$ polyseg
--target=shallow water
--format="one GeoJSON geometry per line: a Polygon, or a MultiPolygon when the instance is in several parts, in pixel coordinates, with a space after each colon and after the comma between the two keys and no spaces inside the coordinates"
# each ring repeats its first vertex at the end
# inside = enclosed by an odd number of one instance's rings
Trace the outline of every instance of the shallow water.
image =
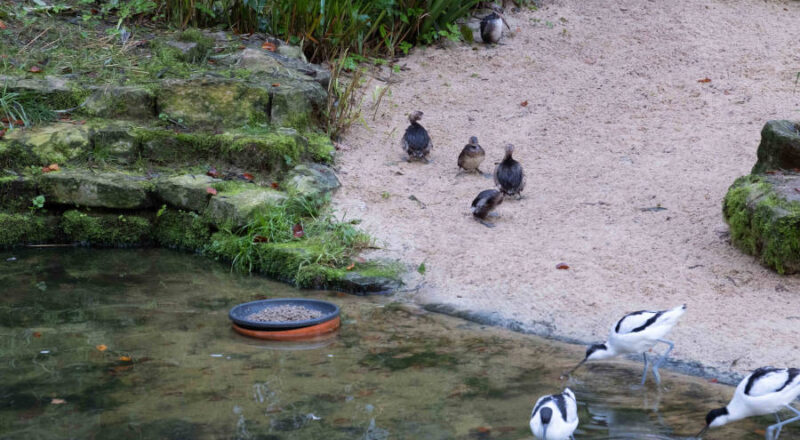
{"type": "MultiPolygon", "coordinates": [[[[0,253],[0,433],[1,439],[367,439],[529,439],[528,417],[536,397],[560,390],[559,374],[580,358],[583,349],[424,312],[386,297],[365,298],[328,292],[300,291],[261,278],[232,275],[227,266],[199,257],[162,250],[10,250],[0,253]],[[336,336],[308,343],[270,343],[243,338],[231,331],[226,311],[237,303],[258,299],[289,296],[322,298],[341,305],[343,326],[336,336]]],[[[667,389],[658,392],[650,383],[644,390],[631,389],[641,376],[634,362],[592,364],[568,382],[580,401],[578,439],[661,439],[690,437],[702,427],[705,412],[726,402],[733,388],[666,372],[662,375],[667,389]]],[[[772,418],[753,418],[712,432],[706,439],[759,439],[772,418]]],[[[785,432],[782,438],[800,438],[798,429],[785,432]]]]}

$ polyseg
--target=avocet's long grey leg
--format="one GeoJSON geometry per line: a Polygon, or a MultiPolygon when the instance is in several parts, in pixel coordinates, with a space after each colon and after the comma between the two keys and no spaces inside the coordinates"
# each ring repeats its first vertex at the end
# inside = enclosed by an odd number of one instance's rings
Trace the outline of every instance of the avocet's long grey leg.
{"type": "Polygon", "coordinates": [[[668,349],[660,356],[658,360],[654,362],[653,369],[653,373],[656,380],[657,385],[660,385],[660,375],[658,371],[660,367],[665,361],[674,347],[674,343],[663,339],[659,339],[657,341],[668,345],[668,349]]]}
{"type": "MultiPolygon", "coordinates": [[[[777,432],[775,432],[775,438],[777,439],[780,435],[782,428],[783,427],[778,427],[777,432]]],[[[782,422],[778,413],[775,413],[775,417],[778,424],[782,422]]]]}
{"type": "MultiPolygon", "coordinates": [[[[794,422],[800,420],[800,415],[794,417],[780,422],[770,426],[767,429],[765,438],[768,440],[776,440],[780,434],[782,427],[789,424],[794,422]]],[[[786,405],[790,410],[797,414],[800,414],[797,410],[789,405],[786,405]]]]}
{"type": "Polygon", "coordinates": [[[643,353],[644,363],[644,367],[643,374],[641,382],[641,384],[643,387],[646,381],[647,374],[649,361],[646,353],[643,353]]]}

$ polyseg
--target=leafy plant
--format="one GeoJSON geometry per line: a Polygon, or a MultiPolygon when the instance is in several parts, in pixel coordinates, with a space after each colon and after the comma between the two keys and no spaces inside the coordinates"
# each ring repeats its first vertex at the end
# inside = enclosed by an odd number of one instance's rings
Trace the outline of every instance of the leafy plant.
{"type": "Polygon", "coordinates": [[[34,212],[43,208],[44,208],[45,202],[45,196],[43,195],[38,195],[31,200],[32,204],[30,208],[31,212],[34,212]]]}
{"type": "Polygon", "coordinates": [[[0,124],[6,123],[9,130],[13,130],[14,127],[17,121],[21,121],[26,126],[30,126],[30,121],[23,105],[20,101],[20,94],[15,92],[8,91],[8,84],[6,83],[0,96],[0,124]]]}
{"type": "Polygon", "coordinates": [[[348,78],[344,76],[349,57],[346,52],[332,67],[328,90],[328,99],[325,112],[326,118],[326,132],[334,140],[355,122],[361,119],[361,108],[364,98],[364,89],[359,87],[364,72],[356,67],[348,78]]]}

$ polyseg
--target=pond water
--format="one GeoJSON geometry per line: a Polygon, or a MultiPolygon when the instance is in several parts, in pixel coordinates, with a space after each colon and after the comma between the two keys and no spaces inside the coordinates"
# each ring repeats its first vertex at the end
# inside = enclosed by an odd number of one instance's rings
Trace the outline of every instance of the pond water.
{"type": "MultiPolygon", "coordinates": [[[[529,439],[528,417],[536,397],[561,390],[560,373],[581,358],[584,349],[425,312],[389,297],[359,297],[329,292],[301,291],[260,278],[231,274],[228,266],[200,257],[163,250],[49,250],[0,251],[0,438],[5,439],[398,439],[529,439]],[[341,305],[343,326],[336,336],[308,343],[270,343],[245,338],[231,331],[226,312],[235,304],[257,299],[290,296],[315,297],[341,305]]],[[[703,380],[664,372],[665,390],[657,391],[650,383],[643,391],[630,388],[640,377],[639,364],[623,362],[593,364],[567,383],[577,393],[581,421],[576,439],[683,438],[700,431],[706,411],[726,401],[733,389],[703,380]]],[[[706,439],[760,439],[771,418],[752,418],[712,432],[706,439]]],[[[785,431],[783,438],[795,438],[800,430],[785,431]]]]}

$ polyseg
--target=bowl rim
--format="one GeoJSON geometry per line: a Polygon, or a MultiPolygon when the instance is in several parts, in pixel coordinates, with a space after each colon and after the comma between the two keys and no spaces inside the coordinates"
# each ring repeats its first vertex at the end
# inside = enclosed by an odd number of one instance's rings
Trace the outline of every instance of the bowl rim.
{"type": "Polygon", "coordinates": [[[320,324],[335,318],[340,315],[340,309],[338,305],[327,301],[309,298],[270,298],[272,299],[257,300],[239,304],[233,307],[228,313],[229,319],[241,327],[252,329],[283,329],[300,328],[320,324]],[[304,306],[310,304],[316,304],[333,310],[318,318],[299,321],[259,321],[249,320],[235,315],[236,311],[255,305],[264,305],[257,310],[261,310],[272,305],[275,306],[286,304],[304,306]]]}

